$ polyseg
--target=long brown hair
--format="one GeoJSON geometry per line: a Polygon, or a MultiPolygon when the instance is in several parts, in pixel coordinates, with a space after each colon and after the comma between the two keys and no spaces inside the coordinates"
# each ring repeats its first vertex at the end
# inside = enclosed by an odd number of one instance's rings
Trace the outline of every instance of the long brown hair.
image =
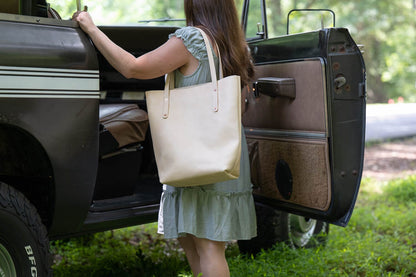
{"type": "Polygon", "coordinates": [[[184,6],[187,24],[191,26],[197,26],[209,31],[206,33],[217,43],[221,54],[221,59],[223,66],[224,76],[239,75],[241,78],[242,85],[248,84],[254,76],[254,69],[245,39],[243,31],[238,19],[237,11],[235,5],[234,0],[184,0],[184,6]]]}

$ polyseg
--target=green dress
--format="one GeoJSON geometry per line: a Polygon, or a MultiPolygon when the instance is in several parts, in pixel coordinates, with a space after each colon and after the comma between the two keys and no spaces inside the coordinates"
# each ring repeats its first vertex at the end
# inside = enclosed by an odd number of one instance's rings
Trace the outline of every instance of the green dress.
{"type": "MultiPolygon", "coordinates": [[[[189,234],[216,241],[246,240],[256,236],[256,218],[250,178],[250,167],[246,140],[243,132],[242,137],[242,150],[240,170],[240,175],[239,179],[201,186],[178,188],[165,185],[161,198],[158,227],[158,233],[164,234],[165,238],[177,238],[189,234]]],[[[178,70],[175,71],[175,87],[183,87],[211,81],[207,52],[203,38],[199,31],[193,27],[183,27],[168,37],[176,36],[181,39],[188,50],[199,62],[199,66],[193,74],[185,76],[178,70]]],[[[218,74],[218,59],[214,54],[214,60],[218,74]]]]}

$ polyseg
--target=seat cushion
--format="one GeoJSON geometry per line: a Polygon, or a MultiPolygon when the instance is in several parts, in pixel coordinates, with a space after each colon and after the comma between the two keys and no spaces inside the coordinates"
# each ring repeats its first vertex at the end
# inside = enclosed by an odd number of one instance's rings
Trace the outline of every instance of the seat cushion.
{"type": "Polygon", "coordinates": [[[99,109],[99,120],[106,130],[108,130],[117,142],[119,148],[130,144],[144,141],[148,127],[148,117],[146,112],[142,110],[135,104],[102,104],[99,109]]]}

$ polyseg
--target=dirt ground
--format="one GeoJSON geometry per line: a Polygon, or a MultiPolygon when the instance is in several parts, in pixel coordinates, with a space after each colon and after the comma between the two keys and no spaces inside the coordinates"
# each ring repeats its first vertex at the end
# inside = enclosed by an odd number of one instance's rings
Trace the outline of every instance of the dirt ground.
{"type": "Polygon", "coordinates": [[[370,177],[377,180],[384,181],[403,177],[412,174],[416,174],[416,137],[415,137],[387,142],[366,147],[365,152],[363,177],[370,177]]]}

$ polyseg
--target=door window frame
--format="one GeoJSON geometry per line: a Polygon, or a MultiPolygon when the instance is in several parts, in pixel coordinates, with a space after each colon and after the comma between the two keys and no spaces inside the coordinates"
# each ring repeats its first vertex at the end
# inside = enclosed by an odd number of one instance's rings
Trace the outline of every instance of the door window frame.
{"type": "Polygon", "coordinates": [[[267,39],[268,37],[267,19],[266,8],[266,0],[245,0],[243,7],[242,16],[242,22],[243,30],[246,35],[246,39],[247,41],[260,40],[267,39]],[[250,5],[251,1],[260,1],[261,15],[260,30],[257,31],[256,36],[251,37],[247,37],[247,29],[248,21],[250,10],[250,5]]]}

